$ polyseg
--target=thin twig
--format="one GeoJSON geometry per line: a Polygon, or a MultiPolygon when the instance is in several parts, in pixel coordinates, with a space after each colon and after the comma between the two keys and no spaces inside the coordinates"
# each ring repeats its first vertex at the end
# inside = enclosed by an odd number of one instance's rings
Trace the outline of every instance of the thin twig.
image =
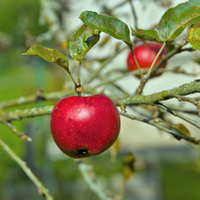
{"type": "Polygon", "coordinates": [[[191,94],[195,93],[200,92],[200,80],[198,79],[189,83],[184,84],[178,87],[173,89],[167,90],[149,95],[133,95],[127,98],[123,99],[119,102],[122,110],[125,109],[125,106],[128,105],[147,104],[145,105],[149,104],[151,105],[160,101],[166,100],[170,99],[175,98],[178,96],[182,96],[191,94]]]}
{"type": "Polygon", "coordinates": [[[168,112],[175,116],[180,118],[181,119],[182,119],[187,122],[197,127],[198,128],[200,128],[200,124],[199,123],[195,121],[190,118],[186,117],[186,116],[181,114],[180,112],[176,111],[161,103],[158,103],[157,105],[168,112]]]}
{"type": "Polygon", "coordinates": [[[161,47],[153,61],[146,75],[142,76],[141,79],[140,84],[135,93],[136,94],[142,94],[144,88],[149,79],[154,66],[156,61],[157,61],[158,58],[162,51],[165,46],[165,43],[163,43],[162,47],[161,47]]]}
{"type": "Polygon", "coordinates": [[[178,95],[174,97],[176,98],[180,101],[184,101],[189,102],[194,105],[196,106],[199,101],[200,101],[200,97],[191,98],[179,96],[178,95]]]}
{"type": "Polygon", "coordinates": [[[187,141],[191,142],[195,144],[199,144],[200,142],[200,140],[199,140],[195,138],[180,134],[176,129],[176,127],[169,123],[158,118],[159,119],[153,119],[145,118],[138,116],[134,116],[130,114],[123,112],[121,112],[120,115],[124,116],[130,119],[140,121],[146,123],[155,127],[169,133],[174,136],[177,140],[183,139],[187,141]]]}
{"type": "Polygon", "coordinates": [[[99,183],[96,179],[95,173],[94,172],[92,168],[93,167],[89,165],[84,163],[83,161],[77,161],[78,166],[81,173],[85,181],[93,192],[102,200],[112,200],[112,198],[107,194],[106,193],[101,184],[99,184],[99,183]]]}
{"type": "Polygon", "coordinates": [[[45,106],[47,107],[37,108],[27,109],[21,110],[17,110],[7,113],[0,114],[0,122],[4,123],[5,121],[9,122],[13,120],[20,120],[24,118],[38,117],[39,116],[50,115],[52,111],[54,106],[45,106]]]}
{"type": "Polygon", "coordinates": [[[87,83],[91,83],[89,82],[93,81],[94,78],[97,77],[98,74],[112,61],[115,57],[119,55],[119,53],[120,53],[126,49],[128,48],[126,47],[123,48],[117,51],[106,60],[103,62],[97,70],[95,70],[87,80],[87,83]]]}
{"type": "Polygon", "coordinates": [[[151,76],[156,73],[156,72],[164,63],[175,55],[184,51],[191,51],[188,49],[183,49],[184,46],[188,44],[189,43],[185,40],[183,40],[181,44],[177,47],[175,48],[165,55],[163,55],[161,59],[158,63],[154,68],[152,71],[153,72],[149,75],[151,76]]]}
{"type": "Polygon", "coordinates": [[[136,13],[132,0],[129,0],[129,2],[131,9],[134,19],[135,25],[135,30],[138,29],[138,24],[137,26],[138,22],[136,13]]]}
{"type": "Polygon", "coordinates": [[[30,142],[31,140],[32,142],[32,139],[22,132],[19,131],[11,122],[3,121],[4,122],[0,122],[2,123],[11,129],[12,132],[14,133],[23,140],[26,141],[30,142]]]}
{"type": "Polygon", "coordinates": [[[200,72],[194,73],[195,72],[189,73],[191,72],[185,72],[187,71],[183,70],[178,66],[179,67],[174,67],[173,69],[163,68],[159,68],[156,72],[156,73],[161,74],[165,73],[166,72],[171,72],[177,74],[184,74],[185,75],[194,77],[199,75],[200,73],[200,72]]]}
{"type": "Polygon", "coordinates": [[[125,0],[121,2],[112,7],[110,10],[114,10],[118,8],[120,8],[130,0],[125,0]]]}
{"type": "Polygon", "coordinates": [[[133,71],[125,73],[124,73],[121,75],[115,77],[111,79],[107,78],[107,80],[103,81],[100,83],[99,83],[95,86],[92,88],[96,89],[102,86],[115,83],[115,82],[128,76],[134,75],[138,75],[138,71],[133,71]]]}
{"type": "Polygon", "coordinates": [[[70,95],[75,94],[75,90],[74,89],[72,90],[65,90],[54,92],[43,94],[41,93],[40,95],[36,94],[24,97],[23,96],[19,98],[14,99],[0,102],[0,109],[8,108],[11,107],[21,105],[32,103],[33,103],[41,101],[53,101],[58,100],[62,98],[70,95]]]}
{"type": "Polygon", "coordinates": [[[36,186],[38,189],[39,194],[44,197],[47,199],[45,200],[53,200],[53,198],[49,193],[48,189],[46,189],[36,176],[34,174],[31,170],[21,158],[17,155],[11,149],[4,141],[0,139],[0,144],[1,146],[10,156],[22,169],[26,174],[32,181],[36,186]]]}

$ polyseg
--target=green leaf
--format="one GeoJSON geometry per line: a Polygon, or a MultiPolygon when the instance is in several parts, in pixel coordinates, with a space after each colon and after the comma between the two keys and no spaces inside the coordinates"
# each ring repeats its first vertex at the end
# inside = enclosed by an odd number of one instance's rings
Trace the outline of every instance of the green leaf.
{"type": "Polygon", "coordinates": [[[162,41],[159,37],[157,31],[153,30],[147,30],[139,29],[135,30],[131,29],[131,31],[132,35],[143,40],[152,41],[158,42],[162,42],[162,41]]]}
{"type": "Polygon", "coordinates": [[[81,19],[83,23],[92,28],[96,29],[109,35],[115,38],[123,41],[131,48],[132,48],[132,43],[130,39],[130,32],[128,26],[123,22],[117,18],[109,16],[104,15],[100,15],[95,12],[89,11],[85,11],[81,13],[80,18],[81,19]]]}
{"type": "Polygon", "coordinates": [[[188,35],[187,40],[195,49],[200,50],[200,28],[191,28],[188,35]]]}
{"type": "Polygon", "coordinates": [[[98,30],[91,28],[86,25],[83,25],[71,36],[69,46],[70,54],[73,59],[78,60],[82,60],[85,56],[88,51],[98,42],[100,33],[98,30]]]}
{"type": "Polygon", "coordinates": [[[162,17],[157,27],[158,35],[163,42],[167,41],[171,41],[178,37],[186,27],[196,23],[200,22],[200,1],[198,0],[190,0],[190,1],[183,3],[180,4],[175,7],[168,9],[162,17]]]}
{"type": "Polygon", "coordinates": [[[28,55],[41,57],[43,59],[48,62],[53,62],[57,64],[66,69],[68,69],[69,65],[69,63],[68,58],[57,50],[44,47],[40,45],[37,45],[32,47],[25,53],[21,55],[28,55]]]}

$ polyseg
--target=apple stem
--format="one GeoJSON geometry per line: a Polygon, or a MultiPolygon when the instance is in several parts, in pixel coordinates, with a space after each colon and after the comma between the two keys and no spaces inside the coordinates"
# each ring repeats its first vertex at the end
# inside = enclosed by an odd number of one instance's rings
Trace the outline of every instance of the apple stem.
{"type": "Polygon", "coordinates": [[[80,61],[79,62],[78,76],[78,82],[81,86],[81,75],[79,74],[81,74],[80,70],[81,72],[81,66],[82,62],[80,61]]]}
{"type": "Polygon", "coordinates": [[[143,77],[143,74],[138,62],[134,53],[133,48],[131,48],[131,50],[133,57],[138,69],[140,76],[143,77]]]}
{"type": "Polygon", "coordinates": [[[75,91],[77,92],[78,96],[84,96],[84,90],[82,86],[81,85],[80,76],[80,72],[81,62],[79,62],[79,66],[78,77],[78,81],[76,82],[72,75],[70,69],[69,71],[69,67],[67,68],[66,69],[66,70],[68,73],[75,86],[75,91]]]}
{"type": "Polygon", "coordinates": [[[150,67],[147,73],[147,80],[150,76],[152,71],[155,64],[155,63],[160,55],[162,51],[166,44],[167,43],[163,43],[163,44],[157,54],[150,67]]]}
{"type": "Polygon", "coordinates": [[[76,83],[75,88],[76,93],[77,91],[78,96],[84,96],[84,90],[82,86],[80,85],[82,84],[76,83]]]}
{"type": "Polygon", "coordinates": [[[81,66],[82,62],[80,60],[79,63],[78,76],[78,80],[76,84],[75,85],[75,91],[77,92],[78,96],[84,96],[84,90],[82,86],[81,85],[81,66]]]}
{"type": "Polygon", "coordinates": [[[68,73],[75,86],[77,85],[77,84],[70,71],[68,67],[66,70],[68,73]]]}

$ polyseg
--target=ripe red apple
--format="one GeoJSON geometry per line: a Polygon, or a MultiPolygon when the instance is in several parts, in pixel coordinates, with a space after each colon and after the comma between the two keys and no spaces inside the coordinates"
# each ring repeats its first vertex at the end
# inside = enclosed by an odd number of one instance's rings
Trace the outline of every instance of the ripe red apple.
{"type": "MultiPolygon", "coordinates": [[[[134,48],[133,50],[136,58],[141,69],[149,69],[158,52],[162,45],[163,44],[157,43],[144,43],[146,44],[139,45],[135,47],[134,48]]],[[[136,63],[134,59],[131,51],[130,51],[127,58],[127,62],[128,70],[131,71],[138,70],[136,63]]],[[[165,46],[160,55],[155,63],[154,67],[156,66],[161,59],[162,55],[167,54],[168,51],[166,47],[165,46]]],[[[165,63],[160,67],[164,68],[166,65],[166,63],[165,63]]]]}
{"type": "Polygon", "coordinates": [[[87,96],[83,97],[79,96],[70,96],[63,99],[58,102],[55,106],[52,112],[51,117],[51,131],[54,139],[59,148],[66,154],[74,158],[80,158],[87,157],[99,154],[108,149],[115,141],[119,133],[120,125],[120,119],[118,111],[115,105],[111,99],[104,95],[95,95],[93,96],[87,96]]]}

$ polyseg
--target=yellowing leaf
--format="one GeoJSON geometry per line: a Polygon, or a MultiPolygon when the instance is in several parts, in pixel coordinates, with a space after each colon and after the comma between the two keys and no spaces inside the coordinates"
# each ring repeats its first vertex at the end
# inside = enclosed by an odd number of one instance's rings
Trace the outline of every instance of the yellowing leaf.
{"type": "Polygon", "coordinates": [[[185,127],[186,126],[180,123],[177,124],[175,124],[176,127],[178,131],[181,135],[184,135],[190,137],[191,135],[190,131],[185,127]]]}
{"type": "Polygon", "coordinates": [[[198,101],[197,106],[198,113],[200,116],[200,103],[198,101]]]}
{"type": "Polygon", "coordinates": [[[111,146],[111,160],[114,161],[116,160],[116,157],[118,153],[120,145],[119,137],[118,137],[114,144],[111,146]]]}
{"type": "Polygon", "coordinates": [[[188,35],[187,40],[195,49],[200,50],[200,28],[191,28],[188,35]]]}
{"type": "Polygon", "coordinates": [[[69,46],[69,41],[65,40],[61,43],[61,45],[63,49],[67,49],[69,46]]]}
{"type": "Polygon", "coordinates": [[[133,175],[135,170],[134,169],[135,155],[134,157],[133,153],[130,153],[126,155],[123,160],[123,177],[126,182],[132,175],[133,175]]]}

